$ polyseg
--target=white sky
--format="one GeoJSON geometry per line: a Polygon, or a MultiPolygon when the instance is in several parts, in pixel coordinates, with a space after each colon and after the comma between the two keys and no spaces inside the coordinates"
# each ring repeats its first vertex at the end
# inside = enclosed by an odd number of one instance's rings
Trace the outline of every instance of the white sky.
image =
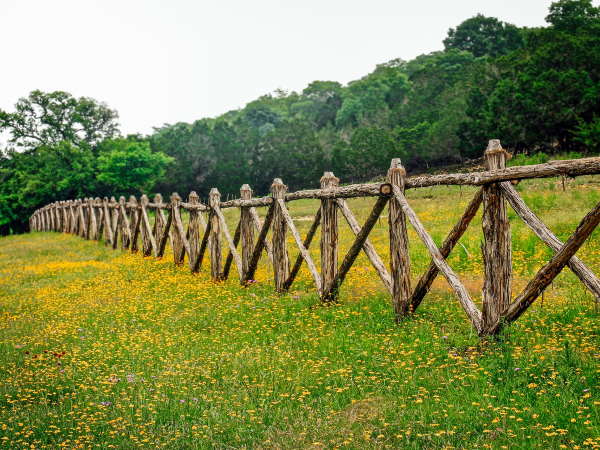
{"type": "Polygon", "coordinates": [[[335,80],[344,83],[361,77],[374,69],[375,65],[399,57],[405,59],[444,48],[442,42],[449,28],[478,13],[495,17],[522,26],[542,26],[551,0],[300,0],[292,1],[258,0],[0,0],[0,57],[3,65],[0,74],[0,108],[12,110],[14,103],[34,89],[67,91],[76,96],[90,96],[119,111],[122,133],[150,133],[153,126],[214,116],[242,107],[248,102],[277,88],[300,91],[312,80],[335,80]]]}

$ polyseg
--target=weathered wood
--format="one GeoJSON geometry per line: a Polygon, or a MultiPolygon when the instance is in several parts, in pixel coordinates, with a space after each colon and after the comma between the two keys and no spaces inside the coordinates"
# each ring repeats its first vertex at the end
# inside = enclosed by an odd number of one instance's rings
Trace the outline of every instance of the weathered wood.
{"type": "Polygon", "coordinates": [[[323,286],[323,293],[321,297],[324,302],[334,301],[338,296],[339,289],[352,265],[363,247],[364,243],[388,201],[388,197],[379,197],[365,223],[356,237],[353,244],[344,258],[335,277],[329,286],[323,286]]]}
{"type": "Polygon", "coordinates": [[[471,299],[467,291],[441,254],[430,235],[429,235],[408,203],[402,192],[397,186],[393,186],[394,195],[399,202],[406,216],[418,235],[425,245],[437,267],[441,271],[456,294],[463,309],[466,313],[475,329],[479,332],[482,330],[482,320],[481,313],[471,299]]]}
{"type": "MultiPolygon", "coordinates": [[[[119,233],[120,231],[122,236],[121,221],[121,209],[116,207],[113,211],[113,222],[114,226],[113,231],[114,241],[113,239],[112,247],[113,249],[117,249],[119,240],[119,233]]],[[[112,197],[111,200],[113,199],[112,197]]]]}
{"type": "Polygon", "coordinates": [[[273,202],[273,198],[271,197],[254,198],[250,197],[243,197],[239,199],[230,200],[225,202],[220,202],[220,208],[223,209],[235,207],[266,207],[270,206],[273,202]]]}
{"type": "Polygon", "coordinates": [[[105,245],[111,245],[112,247],[113,241],[113,232],[112,219],[110,211],[108,207],[109,201],[107,197],[104,197],[102,202],[104,214],[103,213],[104,219],[104,235],[105,245]]]}
{"type": "MultiPolygon", "coordinates": [[[[166,221],[165,217],[160,208],[155,208],[154,222],[153,227],[153,232],[157,246],[157,251],[160,246],[160,242],[162,239],[164,227],[166,221]]],[[[154,202],[148,206],[152,207],[152,205],[161,204],[163,199],[161,194],[156,194],[154,197],[154,202]]],[[[163,255],[156,254],[155,256],[159,257],[163,255]]]]}
{"type": "Polygon", "coordinates": [[[81,237],[86,238],[86,234],[87,226],[86,219],[84,213],[84,207],[83,202],[82,200],[78,200],[78,207],[77,207],[79,218],[79,233],[78,233],[81,237]]]}
{"type": "Polygon", "coordinates": [[[212,188],[209,194],[209,205],[211,209],[209,216],[210,228],[209,244],[211,265],[211,276],[213,280],[217,281],[222,279],[222,256],[220,230],[221,231],[219,215],[218,217],[216,211],[219,207],[220,199],[220,193],[217,188],[212,188]]]}
{"type": "MultiPolygon", "coordinates": [[[[308,250],[314,236],[321,222],[321,208],[319,208],[316,214],[312,224],[302,244],[305,249],[308,250]]],[[[290,274],[284,285],[284,289],[287,290],[290,288],[298,273],[301,267],[302,263],[305,259],[301,253],[297,257],[293,266],[290,272],[290,274]]]]}
{"type": "MultiPolygon", "coordinates": [[[[304,246],[301,238],[286,207],[283,198],[277,198],[276,200],[280,211],[295,241],[301,256],[306,262],[308,268],[315,282],[317,291],[321,296],[322,290],[322,281],[315,265],[307,250],[304,246]]],[[[286,282],[289,277],[289,273],[282,286],[282,291],[286,290],[286,282]]]]}
{"type": "MultiPolygon", "coordinates": [[[[440,253],[445,260],[447,258],[454,247],[458,242],[475,216],[482,202],[483,196],[483,191],[480,187],[475,196],[468,205],[466,210],[445,239],[440,249],[440,253]]],[[[423,299],[430,289],[433,282],[439,273],[439,269],[433,260],[426,273],[420,278],[409,300],[412,310],[415,311],[421,303],[423,299]]]]}
{"type": "Polygon", "coordinates": [[[253,252],[248,267],[248,271],[244,274],[243,283],[245,284],[253,280],[262,252],[265,247],[268,232],[273,220],[275,206],[274,202],[268,209],[267,214],[259,232],[253,252]]]}
{"type": "Polygon", "coordinates": [[[211,222],[209,221],[205,229],[202,241],[199,248],[198,253],[194,260],[194,263],[191,269],[193,273],[197,273],[200,270],[209,240],[211,232],[211,222]]]}
{"type": "Polygon", "coordinates": [[[129,248],[132,253],[136,253],[138,249],[139,227],[141,223],[138,219],[140,218],[138,210],[139,206],[137,200],[135,196],[131,195],[126,205],[126,209],[128,212],[128,218],[130,225],[131,230],[131,234],[129,242],[129,248]]]}
{"type": "Polygon", "coordinates": [[[175,265],[183,265],[185,254],[189,247],[190,246],[186,246],[185,235],[180,214],[180,208],[181,198],[178,193],[173,193],[170,198],[171,204],[171,215],[173,218],[173,223],[174,225],[173,230],[172,246],[174,261],[175,265]]]}
{"type": "Polygon", "coordinates": [[[545,266],[541,268],[523,290],[503,313],[497,321],[480,332],[483,335],[496,334],[501,330],[503,326],[518,319],[541,294],[547,286],[551,283],[595,229],[600,222],[600,201],[582,220],[576,229],[574,233],[545,266]]]}
{"type": "Polygon", "coordinates": [[[128,249],[130,245],[132,236],[132,231],[131,224],[127,212],[125,208],[125,199],[122,195],[119,199],[119,204],[121,220],[122,230],[122,239],[121,250],[128,249]]]}
{"type": "MultiPolygon", "coordinates": [[[[217,216],[219,220],[220,228],[224,235],[229,248],[229,251],[232,256],[237,268],[240,281],[243,278],[242,262],[240,257],[236,249],[237,243],[233,241],[231,236],[224,216],[220,208],[218,203],[215,203],[213,211],[217,216]]],[[[221,275],[222,279],[226,278],[224,270],[221,275]]]]}
{"type": "MultiPolygon", "coordinates": [[[[254,246],[254,232],[253,217],[249,207],[240,207],[240,221],[239,225],[241,238],[242,268],[244,276],[247,273],[254,246]]],[[[252,190],[248,184],[243,184],[240,189],[240,196],[242,200],[248,200],[252,198],[252,190]]]]}
{"type": "Polygon", "coordinates": [[[148,198],[144,193],[140,200],[140,215],[142,219],[141,231],[142,241],[142,252],[143,256],[150,256],[153,252],[156,257],[157,251],[157,246],[150,223],[147,210],[149,202],[148,198]]]}
{"type": "Polygon", "coordinates": [[[138,206],[137,199],[131,195],[129,203],[132,204],[130,215],[133,225],[132,235],[130,245],[130,251],[135,254],[138,250],[138,240],[142,223],[142,214],[137,210],[138,206]]]}
{"type": "MultiPolygon", "coordinates": [[[[523,221],[542,241],[556,252],[562,248],[563,244],[524,202],[514,187],[509,182],[504,182],[499,184],[502,193],[516,213],[523,221]]],[[[600,302],[600,280],[578,257],[574,256],[567,263],[568,266],[595,297],[597,302],[600,302]]]]}
{"type": "MultiPolygon", "coordinates": [[[[394,309],[396,321],[399,321],[411,312],[409,300],[411,293],[410,270],[410,261],[408,245],[408,236],[406,223],[406,219],[399,201],[395,198],[391,198],[388,208],[389,236],[390,258],[390,272],[392,284],[392,302],[394,309]]],[[[387,181],[401,192],[404,193],[404,185],[406,173],[400,159],[396,158],[391,160],[391,165],[387,175],[387,181]]]]}
{"type": "MultiPolygon", "coordinates": [[[[230,249],[227,255],[224,266],[223,273],[223,279],[228,279],[228,278],[233,260],[234,259],[233,254],[230,249]]],[[[233,244],[236,249],[238,244],[239,244],[241,232],[240,230],[241,226],[241,222],[239,220],[234,233],[233,240],[233,244]]],[[[242,271],[243,269],[243,259],[242,261],[242,271]]],[[[240,281],[242,279],[240,276],[240,281]]]]}
{"type": "MultiPolygon", "coordinates": [[[[250,207],[250,213],[256,230],[260,235],[260,231],[263,225],[260,220],[259,216],[254,207],[250,207]]],[[[273,259],[272,248],[271,244],[265,237],[264,244],[264,248],[267,254],[269,260],[272,265],[273,259]]]]}
{"type": "MultiPolygon", "coordinates": [[[[321,211],[321,239],[320,243],[321,263],[321,286],[327,286],[331,284],[337,273],[338,259],[338,223],[336,203],[334,199],[322,199],[320,207],[321,211]]],[[[330,190],[335,191],[339,184],[339,179],[334,176],[333,172],[325,172],[320,181],[321,190],[330,190]]]]}
{"type": "MultiPolygon", "coordinates": [[[[483,300],[482,318],[484,327],[489,326],[497,321],[500,315],[508,306],[511,300],[512,256],[511,251],[511,233],[505,201],[497,184],[491,184],[483,187],[483,215],[482,224],[484,239],[482,247],[484,269],[483,300]]],[[[490,140],[485,153],[485,160],[488,170],[505,169],[507,154],[500,144],[500,140],[490,140]]]]}
{"type": "MultiPolygon", "coordinates": [[[[375,269],[384,285],[389,292],[392,293],[392,283],[391,278],[383,262],[377,253],[374,247],[367,237],[362,248],[365,254],[368,258],[375,269]]],[[[341,211],[351,229],[356,236],[360,233],[361,227],[344,199],[336,199],[336,204],[341,211]]]]}
{"type": "Polygon", "coordinates": [[[276,200],[284,199],[287,188],[283,183],[281,179],[275,178],[271,186],[271,191],[275,202],[275,206],[272,229],[273,264],[275,289],[278,292],[285,292],[284,285],[289,275],[289,262],[286,245],[286,226],[285,217],[280,204],[276,200]]]}
{"type": "MultiPolygon", "coordinates": [[[[197,209],[189,209],[189,221],[186,235],[189,243],[189,251],[188,260],[190,269],[193,269],[198,253],[200,244],[200,223],[201,211],[197,209]]],[[[200,205],[198,194],[192,190],[188,196],[188,204],[195,207],[200,205]]]]}
{"type": "Polygon", "coordinates": [[[164,254],[167,240],[169,239],[171,226],[173,220],[173,216],[171,212],[168,215],[166,219],[161,209],[156,216],[157,218],[160,217],[161,222],[160,226],[155,227],[158,232],[159,228],[161,232],[158,242],[157,240],[157,257],[162,258],[164,254]]]}
{"type": "Polygon", "coordinates": [[[537,178],[543,178],[559,176],[568,176],[572,177],[576,176],[596,174],[600,173],[600,157],[592,157],[573,160],[558,160],[536,165],[522,166],[516,166],[503,169],[492,170],[481,172],[435,175],[429,175],[406,178],[406,189],[441,185],[471,185],[480,186],[496,182],[537,178]]]}

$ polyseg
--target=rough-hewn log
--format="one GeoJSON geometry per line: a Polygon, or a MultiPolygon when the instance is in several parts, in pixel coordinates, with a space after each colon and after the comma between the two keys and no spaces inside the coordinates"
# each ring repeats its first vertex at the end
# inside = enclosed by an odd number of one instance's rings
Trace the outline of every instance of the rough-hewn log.
{"type": "Polygon", "coordinates": [[[138,250],[138,240],[140,233],[140,229],[142,225],[142,214],[138,210],[138,204],[137,199],[133,196],[131,196],[129,202],[132,206],[130,210],[130,219],[133,225],[132,234],[130,245],[130,251],[135,254],[138,250]]]}
{"type": "Polygon", "coordinates": [[[323,286],[322,300],[326,302],[337,299],[339,289],[352,265],[363,247],[364,243],[388,201],[388,197],[379,197],[365,223],[356,237],[353,244],[344,258],[332,283],[327,286],[323,286]]]}
{"type": "MultiPolygon", "coordinates": [[[[441,256],[446,259],[454,247],[458,242],[475,216],[481,204],[483,196],[483,190],[479,189],[474,197],[468,205],[462,216],[448,235],[444,241],[440,251],[441,256]]],[[[413,311],[415,311],[421,303],[439,272],[439,270],[435,263],[432,261],[426,273],[420,279],[410,298],[410,303],[413,311]]]]}
{"type": "Polygon", "coordinates": [[[546,265],[540,269],[534,277],[510,305],[501,315],[498,321],[480,332],[483,335],[494,334],[498,333],[505,324],[512,322],[518,319],[553,280],[560,272],[595,229],[600,222],[600,201],[581,221],[574,233],[546,265]]]}
{"type": "MultiPolygon", "coordinates": [[[[303,242],[302,243],[304,248],[308,250],[314,236],[320,224],[321,220],[321,209],[319,208],[316,214],[312,224],[303,242]]],[[[303,261],[305,260],[301,252],[297,257],[293,266],[290,272],[290,274],[284,285],[284,289],[287,290],[290,288],[298,273],[301,267],[303,261]]]]}
{"type": "MultiPolygon", "coordinates": [[[[331,284],[337,273],[338,259],[338,223],[336,203],[334,199],[322,199],[320,207],[321,213],[321,239],[320,243],[321,261],[321,286],[327,286],[331,284]]],[[[325,172],[320,181],[321,189],[325,191],[330,190],[335,191],[339,184],[339,179],[334,176],[333,172],[325,172]]]]}
{"type": "Polygon", "coordinates": [[[262,252],[266,242],[268,232],[273,220],[274,212],[275,208],[273,203],[268,209],[267,214],[259,232],[255,246],[249,264],[248,271],[244,274],[243,283],[246,283],[253,280],[262,252]]]}
{"type": "MultiPolygon", "coordinates": [[[[363,245],[363,250],[366,255],[375,269],[387,290],[392,294],[392,283],[391,278],[383,262],[377,253],[374,247],[367,237],[363,245]]],[[[355,236],[359,234],[361,227],[344,199],[336,199],[337,206],[338,206],[355,236]]]]}
{"type": "Polygon", "coordinates": [[[479,186],[495,182],[537,178],[543,178],[559,176],[576,176],[596,174],[600,173],[600,157],[592,157],[573,160],[558,160],[536,165],[522,166],[516,166],[502,169],[479,172],[421,176],[406,178],[406,189],[441,185],[475,185],[479,186]]]}
{"type": "MultiPolygon", "coordinates": [[[[390,272],[392,284],[392,302],[394,309],[396,321],[400,321],[404,317],[410,312],[410,307],[409,299],[411,294],[410,271],[410,261],[408,245],[408,236],[406,223],[406,219],[399,201],[395,198],[391,198],[388,208],[389,234],[390,260],[390,272]]],[[[399,157],[391,160],[390,168],[387,175],[387,180],[392,186],[397,188],[400,192],[404,192],[404,186],[406,173],[399,157]]]]}
{"type": "Polygon", "coordinates": [[[170,198],[171,204],[171,214],[173,218],[173,231],[172,246],[174,261],[175,265],[183,265],[185,254],[188,249],[186,245],[185,234],[180,214],[180,208],[181,198],[178,193],[173,193],[170,198]]]}
{"type": "MultiPolygon", "coordinates": [[[[284,284],[289,275],[289,262],[286,245],[286,225],[285,218],[280,205],[277,201],[275,205],[272,229],[273,228],[272,240],[274,277],[275,289],[278,292],[285,292],[284,284]]],[[[274,200],[284,199],[287,188],[283,183],[281,179],[275,178],[271,186],[271,190],[274,200]]]]}
{"type": "Polygon", "coordinates": [[[203,237],[196,258],[194,259],[194,263],[191,269],[193,273],[197,273],[200,270],[209,240],[211,233],[211,221],[209,221],[205,229],[203,237]]]}
{"type": "Polygon", "coordinates": [[[253,198],[249,197],[251,198],[243,197],[239,199],[231,200],[225,202],[221,202],[220,208],[223,209],[234,207],[265,207],[270,206],[273,202],[272,197],[253,198]]]}
{"type": "MultiPolygon", "coordinates": [[[[254,244],[254,227],[252,214],[249,207],[245,206],[240,208],[240,222],[239,226],[240,228],[242,261],[242,268],[244,277],[248,270],[254,244]]],[[[248,184],[243,184],[240,189],[240,196],[242,200],[248,200],[252,198],[252,190],[248,184]]]]}
{"type": "MultiPolygon", "coordinates": [[[[507,182],[502,182],[500,186],[502,193],[517,214],[531,229],[542,241],[556,252],[562,248],[563,244],[552,232],[525,203],[512,185],[507,182]]],[[[568,266],[595,297],[597,302],[600,302],[600,280],[578,257],[574,256],[567,263],[568,266]]]]}
{"type": "MultiPolygon", "coordinates": [[[[262,228],[262,224],[257,212],[254,207],[250,207],[250,213],[256,230],[260,235],[260,231],[262,228]]],[[[270,242],[265,238],[264,243],[264,248],[267,254],[269,260],[272,265],[273,261],[272,247],[270,242]]]]}
{"type": "Polygon", "coordinates": [[[104,197],[103,200],[104,222],[104,229],[105,235],[104,237],[106,245],[111,245],[112,247],[113,241],[113,228],[112,224],[111,215],[108,206],[109,202],[107,197],[104,197]]]}
{"type": "MultiPolygon", "coordinates": [[[[311,257],[307,250],[304,246],[301,238],[286,207],[284,200],[281,197],[276,199],[280,211],[294,239],[299,250],[300,254],[305,261],[314,280],[316,288],[318,293],[321,294],[322,290],[322,283],[321,278],[311,257]]],[[[287,289],[285,283],[289,277],[289,273],[287,278],[285,280],[281,290],[287,289]]]]}
{"type": "MultiPolygon", "coordinates": [[[[219,203],[215,202],[213,208],[214,213],[216,214],[219,220],[221,230],[226,240],[229,247],[229,251],[232,256],[237,268],[240,281],[243,278],[242,262],[240,257],[236,249],[236,244],[233,240],[231,236],[224,216],[219,207],[219,203]]],[[[226,278],[223,270],[222,279],[226,278]]]]}
{"type": "Polygon", "coordinates": [[[149,202],[148,197],[144,194],[141,198],[140,203],[141,205],[140,214],[142,218],[142,251],[144,256],[150,256],[153,252],[156,257],[157,251],[157,246],[156,242],[149,219],[147,210],[149,202]]]}
{"type": "MultiPolygon", "coordinates": [[[[191,208],[189,210],[189,221],[187,231],[187,237],[189,245],[189,249],[188,262],[192,270],[199,250],[200,242],[200,223],[201,211],[197,209],[191,208]]],[[[188,204],[195,207],[200,205],[198,194],[192,190],[188,196],[188,204]]]]}
{"type": "MultiPolygon", "coordinates": [[[[226,258],[223,271],[223,279],[228,279],[232,263],[233,263],[233,255],[231,251],[229,251],[226,258]]],[[[239,221],[234,232],[233,240],[233,244],[236,249],[240,240],[241,230],[240,231],[241,225],[239,221]]],[[[243,259],[242,261],[242,270],[243,268],[243,259]]],[[[240,276],[240,281],[242,279],[240,276]]]]}
{"type": "Polygon", "coordinates": [[[131,241],[132,233],[131,224],[127,212],[125,208],[125,199],[122,195],[119,199],[119,204],[121,219],[122,229],[123,227],[122,234],[122,241],[121,250],[129,248],[131,241]]]}
{"type": "MultiPolygon", "coordinates": [[[[499,186],[495,183],[483,187],[483,215],[482,224],[484,240],[482,247],[484,269],[483,302],[482,318],[484,328],[498,321],[500,314],[510,305],[511,295],[512,262],[511,249],[511,235],[505,200],[502,195],[499,186]]],[[[485,162],[489,170],[505,169],[507,153],[501,146],[499,140],[495,139],[489,141],[488,147],[485,152],[485,162]]]]}
{"type": "Polygon", "coordinates": [[[170,213],[165,220],[165,218],[162,210],[158,210],[156,215],[156,219],[160,218],[160,225],[157,224],[156,231],[162,231],[157,242],[157,257],[162,258],[164,254],[167,240],[169,239],[171,226],[173,219],[172,213],[170,213]]]}
{"type": "Polygon", "coordinates": [[[482,322],[481,313],[471,299],[467,291],[441,254],[430,235],[426,231],[418,218],[408,203],[402,192],[397,186],[393,186],[394,195],[399,202],[406,216],[418,235],[425,245],[437,267],[441,271],[456,294],[463,309],[466,313],[474,327],[479,333],[482,329],[482,322]]]}
{"type": "Polygon", "coordinates": [[[210,225],[210,237],[209,244],[211,260],[211,276],[213,280],[221,280],[222,276],[222,256],[220,230],[221,231],[219,218],[215,210],[219,207],[220,199],[220,193],[217,188],[212,188],[209,194],[209,204],[211,208],[209,217],[210,225]]]}

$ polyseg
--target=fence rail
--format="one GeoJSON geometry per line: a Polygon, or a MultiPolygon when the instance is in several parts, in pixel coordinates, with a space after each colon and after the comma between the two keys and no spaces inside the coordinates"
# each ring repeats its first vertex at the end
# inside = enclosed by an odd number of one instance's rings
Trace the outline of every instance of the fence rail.
{"type": "Polygon", "coordinates": [[[329,171],[323,175],[320,189],[304,190],[289,193],[282,180],[274,179],[269,197],[253,198],[249,185],[242,185],[239,199],[222,202],[216,187],[210,191],[208,204],[202,204],[196,192],[191,192],[186,202],[175,192],[166,203],[158,193],[151,203],[147,196],[115,199],[92,198],[54,202],[34,212],[30,219],[30,229],[36,231],[55,231],[76,234],[87,239],[102,240],[108,245],[160,258],[164,255],[166,244],[169,240],[176,265],[184,264],[186,255],[191,272],[199,272],[208,250],[211,276],[216,282],[228,278],[233,265],[241,283],[245,285],[254,279],[260,258],[265,252],[272,263],[275,289],[283,293],[291,288],[302,265],[306,264],[320,298],[325,302],[335,301],[346,276],[361,251],[365,253],[391,297],[396,319],[400,321],[418,308],[439,272],[445,277],[474,328],[482,336],[498,333],[505,325],[518,319],[561,271],[566,264],[600,303],[600,280],[575,254],[600,222],[600,202],[586,215],[566,243],[561,242],[522,200],[510,181],[536,178],[600,174],[600,157],[558,161],[528,166],[506,167],[507,153],[497,140],[491,140],[484,154],[487,171],[480,172],[408,177],[399,159],[393,159],[385,182],[339,186],[339,180],[329,171]],[[440,185],[467,185],[481,186],[439,249],[405,198],[405,190],[440,185]],[[535,275],[520,294],[511,300],[512,262],[510,225],[507,212],[507,204],[555,254],[535,275]],[[484,280],[482,310],[478,308],[446,259],[467,229],[482,204],[484,280]],[[412,290],[407,223],[413,227],[430,254],[430,265],[412,290]],[[321,205],[306,236],[302,240],[285,203],[301,199],[319,199],[321,205]],[[388,270],[368,238],[386,205],[388,209],[390,264],[388,270]],[[357,197],[378,197],[365,223],[361,227],[344,199],[357,197]],[[339,211],[355,235],[355,240],[339,265],[338,227],[339,211]],[[232,235],[222,210],[228,208],[240,208],[240,220],[232,235]],[[321,230],[319,271],[308,250],[319,226],[321,230]],[[290,263],[286,240],[288,230],[299,252],[294,264],[290,263]],[[262,222],[256,210],[260,206],[268,209],[262,222]],[[186,229],[181,212],[188,211],[189,219],[186,229]],[[223,246],[229,251],[223,263],[223,246]],[[153,221],[148,210],[154,210],[153,221]]]}

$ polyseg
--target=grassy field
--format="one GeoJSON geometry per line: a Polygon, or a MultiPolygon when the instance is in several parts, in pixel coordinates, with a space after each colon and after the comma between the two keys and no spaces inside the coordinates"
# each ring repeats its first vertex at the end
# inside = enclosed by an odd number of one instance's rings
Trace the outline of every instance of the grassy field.
{"type": "MultiPolygon", "coordinates": [[[[396,326],[389,300],[368,260],[361,254],[342,289],[339,305],[321,307],[308,274],[304,270],[289,294],[280,296],[273,293],[269,265],[263,262],[252,287],[242,289],[235,278],[220,284],[210,282],[206,262],[201,273],[193,276],[185,267],[174,267],[169,254],[162,261],[114,251],[98,243],[54,232],[0,238],[0,446],[15,448],[74,447],[265,448],[600,448],[600,321],[591,296],[567,269],[531,309],[497,339],[478,340],[444,280],[440,278],[415,315],[396,326]]],[[[522,182],[518,187],[525,200],[562,239],[566,239],[586,212],[600,200],[599,178],[585,177],[567,184],[565,193],[557,180],[522,182]]],[[[475,192],[468,188],[430,188],[408,192],[409,201],[439,244],[475,192]]],[[[511,212],[515,295],[552,253],[511,212]]],[[[482,282],[480,213],[449,259],[474,297],[479,299],[482,282]]],[[[600,275],[600,234],[597,230],[577,254],[600,275]]],[[[298,227],[304,234],[319,203],[304,200],[289,205],[298,227]]],[[[411,230],[412,275],[415,283],[430,261],[411,230]]],[[[387,227],[383,217],[370,238],[387,262],[387,227]]],[[[367,217],[372,198],[348,202],[361,222],[367,217]]],[[[354,238],[340,215],[341,258],[354,238]]],[[[237,211],[226,212],[233,228],[237,211]]],[[[318,235],[311,253],[318,260],[318,235]]]]}

